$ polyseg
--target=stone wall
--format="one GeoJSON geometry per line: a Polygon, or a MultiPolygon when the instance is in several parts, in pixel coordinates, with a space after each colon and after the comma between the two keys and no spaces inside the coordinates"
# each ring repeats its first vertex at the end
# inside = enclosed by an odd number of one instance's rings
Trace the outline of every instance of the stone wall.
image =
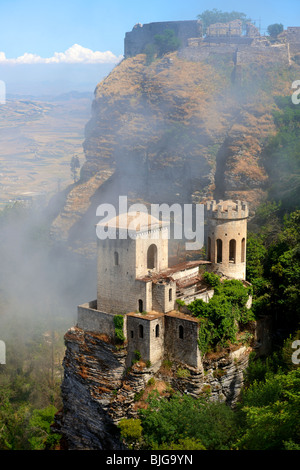
{"type": "Polygon", "coordinates": [[[199,320],[196,319],[184,314],[176,313],[170,313],[165,315],[165,351],[167,356],[171,359],[196,368],[202,368],[200,351],[198,346],[199,328],[199,320]]]}
{"type": "Polygon", "coordinates": [[[175,306],[176,292],[176,283],[171,281],[167,283],[152,283],[152,306],[153,310],[165,312],[169,311],[174,310],[175,306]]]}
{"type": "Polygon", "coordinates": [[[103,334],[108,336],[111,341],[115,335],[114,314],[105,313],[97,310],[97,301],[94,301],[78,306],[77,322],[77,326],[85,331],[89,331],[103,334]]]}
{"type": "Polygon", "coordinates": [[[300,27],[288,27],[286,33],[286,39],[290,46],[290,53],[294,55],[295,54],[300,53],[300,27]]]}
{"type": "Polygon", "coordinates": [[[127,343],[128,356],[127,365],[130,366],[135,357],[135,350],[140,352],[142,360],[146,362],[149,361],[154,365],[158,363],[161,364],[164,352],[164,315],[160,313],[143,315],[133,314],[127,314],[127,329],[128,345],[127,343]]]}
{"type": "Polygon", "coordinates": [[[236,20],[226,23],[217,23],[210,25],[207,29],[206,34],[208,37],[215,36],[224,36],[228,37],[241,36],[242,34],[242,21],[240,20],[236,20]]]}
{"type": "Polygon", "coordinates": [[[267,62],[274,63],[281,63],[289,66],[290,61],[289,52],[289,44],[277,44],[279,45],[266,46],[254,45],[250,47],[241,47],[237,50],[236,57],[236,65],[245,65],[253,63],[263,63],[267,62]]]}
{"type": "Polygon", "coordinates": [[[142,25],[140,24],[135,25],[131,32],[126,32],[124,43],[124,54],[125,58],[131,57],[144,52],[145,46],[154,42],[155,35],[162,34],[167,30],[173,30],[181,42],[181,44],[184,48],[187,44],[188,38],[197,37],[202,37],[202,23],[196,20],[192,20],[190,21],[181,21],[159,22],[151,23],[142,25]]]}
{"type": "MultiPolygon", "coordinates": [[[[222,56],[227,57],[228,63],[232,62],[233,65],[247,65],[253,63],[258,63],[263,64],[267,62],[274,63],[280,63],[288,65],[290,60],[289,55],[289,45],[287,44],[269,45],[269,46],[257,43],[257,45],[243,44],[243,38],[237,38],[240,43],[234,43],[231,39],[227,39],[221,42],[216,38],[214,42],[211,37],[211,42],[207,42],[195,40],[190,40],[190,46],[178,51],[179,57],[188,60],[196,62],[204,61],[212,57],[222,56]]],[[[253,40],[245,37],[245,41],[253,40]]]]}

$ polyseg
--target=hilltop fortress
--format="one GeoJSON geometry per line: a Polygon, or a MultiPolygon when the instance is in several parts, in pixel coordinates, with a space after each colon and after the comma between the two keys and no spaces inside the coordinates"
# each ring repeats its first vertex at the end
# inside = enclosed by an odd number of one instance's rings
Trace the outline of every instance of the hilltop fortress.
{"type": "Polygon", "coordinates": [[[177,21],[143,24],[136,24],[131,31],[126,33],[124,44],[124,54],[125,58],[131,57],[144,52],[147,45],[154,43],[155,35],[162,34],[167,30],[173,30],[176,36],[181,41],[181,46],[179,50],[179,56],[188,60],[195,61],[201,61],[206,59],[212,55],[220,54],[229,56],[236,65],[247,64],[253,62],[269,62],[290,64],[291,57],[299,51],[300,47],[300,27],[288,27],[287,30],[279,35],[278,42],[272,43],[267,36],[262,36],[257,28],[251,23],[246,23],[245,32],[243,32],[242,20],[235,20],[228,23],[217,23],[208,27],[205,35],[201,21],[193,20],[195,21],[177,21]]]}
{"type": "Polygon", "coordinates": [[[127,342],[127,365],[129,366],[134,358],[134,351],[139,350],[144,360],[160,366],[166,354],[195,368],[202,368],[200,351],[198,346],[199,320],[191,315],[178,312],[177,299],[187,304],[196,299],[201,299],[207,303],[214,294],[213,289],[206,283],[201,274],[201,270],[214,272],[224,278],[242,280],[246,285],[246,248],[248,207],[245,201],[211,201],[206,204],[206,215],[207,223],[206,238],[207,258],[184,262],[168,267],[168,238],[166,232],[169,228],[165,223],[146,213],[136,215],[122,214],[110,220],[108,225],[117,229],[117,237],[112,239],[98,240],[98,269],[97,300],[78,306],[78,327],[86,331],[98,332],[114,339],[115,331],[115,315],[122,314],[124,338],[127,342]],[[120,234],[130,231],[130,225],[138,217],[139,227],[129,236],[124,237],[120,234]]]}

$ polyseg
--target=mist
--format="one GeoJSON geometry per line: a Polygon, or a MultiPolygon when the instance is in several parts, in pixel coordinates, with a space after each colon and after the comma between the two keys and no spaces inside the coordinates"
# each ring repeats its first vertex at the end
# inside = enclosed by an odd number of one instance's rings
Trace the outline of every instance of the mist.
{"type": "Polygon", "coordinates": [[[1,261],[0,296],[1,307],[0,314],[0,339],[6,342],[7,350],[13,352],[17,337],[21,337],[24,342],[36,334],[42,334],[48,331],[59,331],[62,338],[65,331],[76,323],[77,305],[95,296],[95,264],[71,252],[65,247],[57,245],[50,237],[51,214],[47,205],[31,206],[25,206],[21,203],[16,203],[0,213],[0,257],[1,261]]]}

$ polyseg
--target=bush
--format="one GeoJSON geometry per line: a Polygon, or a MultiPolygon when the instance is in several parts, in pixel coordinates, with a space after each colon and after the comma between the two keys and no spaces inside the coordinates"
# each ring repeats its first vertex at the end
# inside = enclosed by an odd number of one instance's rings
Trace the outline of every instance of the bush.
{"type": "Polygon", "coordinates": [[[124,418],[119,422],[118,427],[120,429],[121,437],[123,438],[130,449],[134,449],[137,446],[141,439],[142,435],[142,430],[141,423],[140,419],[128,419],[124,418]]]}
{"type": "Polygon", "coordinates": [[[176,36],[174,31],[172,30],[165,30],[164,34],[159,35],[155,35],[154,40],[155,40],[155,44],[157,48],[158,53],[158,57],[162,57],[165,53],[172,52],[176,50],[180,47],[180,41],[176,36]]]}
{"type": "Polygon", "coordinates": [[[192,314],[201,319],[200,325],[198,342],[200,350],[204,354],[210,350],[218,346],[225,347],[228,342],[235,343],[237,334],[241,326],[245,325],[254,319],[252,311],[246,307],[246,305],[251,289],[245,287],[241,281],[235,280],[225,280],[222,283],[217,275],[210,273],[205,273],[204,278],[209,284],[214,286],[214,295],[207,304],[201,299],[197,299],[188,305],[188,307],[192,314]]]}
{"type": "Polygon", "coordinates": [[[125,340],[124,332],[123,331],[124,320],[123,315],[115,315],[113,319],[115,328],[115,337],[117,342],[119,343],[123,343],[125,340]]]}
{"type": "Polygon", "coordinates": [[[203,400],[193,398],[187,394],[182,396],[175,394],[172,398],[168,399],[160,397],[156,394],[151,394],[148,400],[148,408],[140,410],[140,415],[143,432],[143,436],[147,448],[158,449],[160,445],[164,449],[171,446],[178,445],[184,445],[182,440],[186,441],[192,439],[203,446],[208,450],[223,450],[230,448],[230,442],[236,437],[237,429],[234,412],[225,403],[207,403],[203,400]]]}

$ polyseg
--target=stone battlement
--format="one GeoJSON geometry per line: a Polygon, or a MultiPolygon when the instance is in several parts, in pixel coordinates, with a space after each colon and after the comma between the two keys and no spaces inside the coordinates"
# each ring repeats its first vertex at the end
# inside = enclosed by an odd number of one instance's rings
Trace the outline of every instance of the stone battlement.
{"type": "Polygon", "coordinates": [[[163,34],[167,30],[173,30],[176,36],[180,41],[179,57],[187,60],[196,61],[202,61],[213,55],[225,54],[236,65],[265,62],[290,64],[290,54],[295,54],[299,51],[300,39],[300,27],[289,27],[278,37],[283,39],[280,44],[272,44],[267,36],[261,36],[258,28],[249,22],[245,26],[245,32],[244,34],[241,20],[235,20],[228,23],[217,23],[209,26],[204,34],[202,22],[198,20],[192,20],[190,21],[181,21],[159,22],[144,24],[136,24],[131,31],[126,33],[124,43],[124,54],[125,58],[131,57],[145,52],[146,46],[155,42],[155,36],[163,34]]]}
{"type": "Polygon", "coordinates": [[[131,57],[144,52],[146,45],[153,43],[156,35],[164,34],[165,30],[173,30],[176,35],[181,42],[182,47],[187,46],[188,39],[192,37],[202,37],[202,25],[201,21],[195,20],[191,20],[189,21],[179,21],[159,22],[155,22],[143,25],[139,23],[134,26],[131,32],[127,32],[125,35],[124,46],[124,54],[125,58],[131,57]]]}
{"type": "Polygon", "coordinates": [[[206,203],[206,211],[207,217],[215,219],[243,219],[248,218],[249,214],[248,204],[244,201],[224,201],[220,200],[218,203],[214,200],[213,200],[206,203]]]}

